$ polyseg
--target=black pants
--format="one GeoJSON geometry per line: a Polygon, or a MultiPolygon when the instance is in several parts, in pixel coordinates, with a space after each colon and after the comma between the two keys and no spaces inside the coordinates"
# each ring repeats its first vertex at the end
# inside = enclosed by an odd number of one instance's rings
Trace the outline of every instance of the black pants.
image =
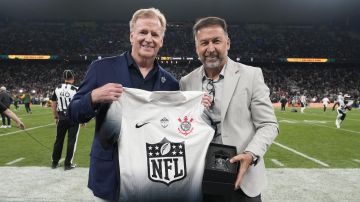
{"type": "Polygon", "coordinates": [[[64,141],[66,133],[68,132],[68,140],[66,156],[65,161],[65,166],[68,166],[72,164],[72,161],[75,151],[77,139],[77,135],[79,130],[79,124],[75,124],[70,121],[70,120],[66,119],[62,119],[61,121],[60,119],[57,125],[57,132],[56,139],[54,145],[52,157],[52,162],[53,164],[57,164],[61,157],[64,141]]]}
{"type": "Polygon", "coordinates": [[[11,121],[10,116],[9,118],[6,114],[5,116],[5,113],[1,113],[2,121],[2,125],[6,125],[6,118],[7,120],[7,124],[8,122],[7,126],[8,125],[11,125],[11,121]]]}
{"type": "Polygon", "coordinates": [[[30,103],[24,103],[25,107],[27,113],[30,113],[31,112],[30,103]]]}
{"type": "Polygon", "coordinates": [[[285,111],[285,105],[287,104],[281,104],[281,111],[285,111]]]}
{"type": "Polygon", "coordinates": [[[261,195],[259,195],[255,197],[250,197],[245,194],[240,188],[239,190],[232,192],[233,193],[227,196],[218,195],[214,195],[204,194],[203,197],[203,202],[261,202],[261,195]]]}

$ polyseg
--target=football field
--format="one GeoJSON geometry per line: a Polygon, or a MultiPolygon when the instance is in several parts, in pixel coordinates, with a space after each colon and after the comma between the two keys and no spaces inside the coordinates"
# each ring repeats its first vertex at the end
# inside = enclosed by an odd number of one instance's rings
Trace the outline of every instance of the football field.
{"type": "MultiPolygon", "coordinates": [[[[312,108],[305,109],[305,113],[293,112],[288,108],[286,112],[282,112],[276,107],[276,114],[280,127],[280,133],[266,155],[265,160],[269,181],[269,185],[263,194],[263,201],[356,201],[360,196],[360,140],[360,109],[354,109],[347,113],[347,117],[339,130],[335,126],[336,112],[329,110],[323,113],[322,109],[312,108]]],[[[43,108],[39,106],[32,106],[32,114],[26,114],[22,105],[20,110],[15,112],[27,126],[26,133],[13,126],[12,128],[0,129],[0,188],[0,201],[93,201],[92,193],[86,188],[90,149],[93,136],[94,121],[89,122],[85,127],[81,127],[74,161],[80,168],[65,172],[61,167],[54,170],[50,169],[51,161],[51,151],[55,138],[55,125],[50,108],[43,108]]],[[[66,145],[63,150],[63,157],[65,156],[66,145]]]]}
{"type": "MultiPolygon", "coordinates": [[[[286,112],[282,112],[276,107],[276,114],[280,127],[280,133],[264,158],[267,168],[360,168],[360,109],[354,109],[346,114],[347,116],[340,129],[335,128],[336,112],[328,109],[325,113],[322,109],[312,108],[305,109],[305,113],[291,112],[288,107],[286,112]]],[[[20,110],[15,112],[22,120],[26,124],[28,134],[22,131],[15,127],[13,122],[13,128],[0,129],[0,166],[34,166],[49,167],[51,164],[51,151],[55,138],[55,131],[56,129],[50,108],[45,108],[35,105],[32,108],[32,114],[26,114],[24,108],[21,106],[20,110]],[[42,146],[28,135],[29,134],[47,147],[42,146]]],[[[74,161],[79,167],[88,167],[90,149],[93,136],[94,126],[93,120],[84,127],[81,127],[74,161]]],[[[65,153],[65,149],[63,149],[63,157],[65,153]]]]}

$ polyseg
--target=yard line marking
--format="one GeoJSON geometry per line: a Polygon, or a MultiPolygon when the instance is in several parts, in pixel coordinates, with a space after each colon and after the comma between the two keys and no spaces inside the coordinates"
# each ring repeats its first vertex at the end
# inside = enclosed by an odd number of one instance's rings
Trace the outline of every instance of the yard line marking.
{"type": "MultiPolygon", "coordinates": [[[[55,123],[51,123],[51,124],[44,125],[31,128],[25,129],[27,131],[33,130],[39,128],[46,127],[51,125],[55,125],[55,123]]],[[[23,132],[22,130],[18,130],[18,131],[11,132],[2,134],[0,134],[0,137],[9,135],[23,132]]]]}
{"type": "Polygon", "coordinates": [[[310,125],[314,125],[324,127],[331,128],[332,129],[345,131],[349,132],[356,133],[360,134],[360,132],[359,131],[355,131],[341,128],[336,128],[335,126],[333,127],[328,126],[324,125],[312,124],[310,125]]]}
{"type": "Polygon", "coordinates": [[[329,121],[315,120],[303,120],[303,122],[307,123],[314,124],[318,123],[325,124],[328,122],[331,122],[329,121]]]}
{"type": "Polygon", "coordinates": [[[293,121],[285,119],[281,120],[277,121],[279,122],[288,123],[297,123],[297,121],[293,121]]]}
{"type": "Polygon", "coordinates": [[[321,161],[306,155],[307,154],[304,154],[296,150],[281,144],[277,142],[272,143],[274,144],[285,149],[294,153],[303,157],[312,161],[325,167],[330,167],[329,165],[321,161]]]}
{"type": "Polygon", "coordinates": [[[270,159],[273,163],[281,167],[284,167],[285,165],[276,159],[270,159]]]}
{"type": "MultiPolygon", "coordinates": [[[[330,117],[331,116],[327,116],[318,114],[311,112],[307,113],[306,115],[316,116],[323,117],[329,119],[330,119],[330,117]]],[[[359,121],[359,119],[355,119],[349,118],[347,116],[346,120],[357,121],[359,121]]],[[[338,113],[334,113],[334,114],[333,118],[332,116],[331,119],[335,119],[337,114],[338,113]]],[[[352,114],[348,116],[352,117],[355,116],[353,115],[355,114],[352,114]]]]}
{"type": "MultiPolygon", "coordinates": [[[[359,131],[355,131],[341,128],[331,127],[329,126],[316,124],[308,122],[302,122],[305,124],[313,125],[321,127],[324,127],[336,130],[340,130],[348,132],[360,134],[360,132],[359,131]]],[[[277,118],[279,118],[283,119],[278,121],[279,122],[283,122],[282,120],[285,120],[290,121],[292,120],[287,119],[277,116],[277,118]]],[[[301,123],[300,121],[297,123],[301,123]]],[[[294,121],[296,121],[295,119],[294,121]]],[[[288,121],[287,123],[289,123],[288,121]]]]}
{"type": "Polygon", "coordinates": [[[25,159],[26,158],[23,157],[19,158],[5,164],[6,165],[11,165],[16,163],[25,159]]]}
{"type": "Polygon", "coordinates": [[[353,159],[354,162],[359,163],[360,163],[360,160],[358,159],[353,159]]]}

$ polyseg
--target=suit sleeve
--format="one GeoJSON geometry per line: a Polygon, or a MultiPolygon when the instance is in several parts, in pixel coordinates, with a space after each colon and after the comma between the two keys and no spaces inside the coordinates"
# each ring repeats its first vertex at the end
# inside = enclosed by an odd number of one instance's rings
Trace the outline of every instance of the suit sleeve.
{"type": "Polygon", "coordinates": [[[91,101],[91,93],[93,89],[97,88],[96,68],[93,62],[90,66],[88,71],[83,81],[80,86],[78,91],[74,96],[69,105],[68,111],[68,115],[70,119],[74,122],[79,123],[83,123],[87,122],[93,118],[96,114],[96,105],[94,109],[91,101]]]}
{"type": "Polygon", "coordinates": [[[262,72],[260,68],[256,68],[253,80],[252,87],[253,91],[252,94],[250,107],[253,123],[255,127],[256,131],[255,135],[246,148],[245,151],[249,151],[253,153],[258,156],[262,157],[268,149],[278,134],[279,130],[277,121],[272,104],[269,97],[269,89],[264,82],[263,76],[262,72]]]}

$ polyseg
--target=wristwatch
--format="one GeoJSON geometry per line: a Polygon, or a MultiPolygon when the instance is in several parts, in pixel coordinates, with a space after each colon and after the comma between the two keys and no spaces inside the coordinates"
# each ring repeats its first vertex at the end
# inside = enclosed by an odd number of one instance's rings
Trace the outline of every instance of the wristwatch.
{"type": "Polygon", "coordinates": [[[252,158],[252,163],[249,165],[254,165],[254,167],[257,163],[259,158],[260,157],[254,154],[255,153],[248,151],[243,152],[246,154],[248,153],[251,154],[252,158]]]}

